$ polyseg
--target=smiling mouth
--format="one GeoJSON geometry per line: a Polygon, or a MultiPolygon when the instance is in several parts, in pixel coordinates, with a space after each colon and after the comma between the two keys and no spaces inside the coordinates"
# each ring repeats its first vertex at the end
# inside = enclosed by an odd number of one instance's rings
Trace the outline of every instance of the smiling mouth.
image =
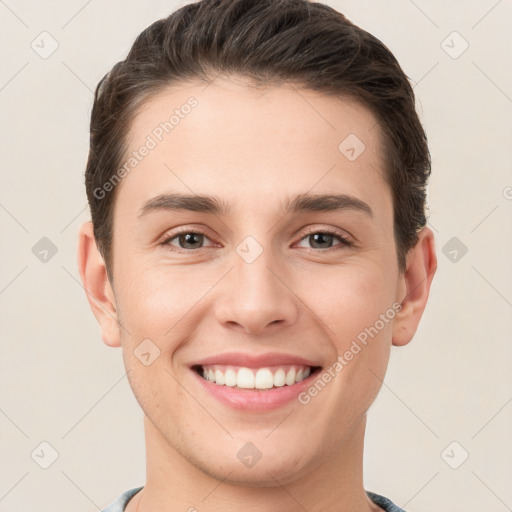
{"type": "Polygon", "coordinates": [[[291,386],[304,380],[321,370],[321,366],[293,365],[284,365],[255,368],[251,368],[229,365],[216,365],[195,365],[191,368],[204,379],[217,385],[221,386],[252,390],[265,390],[282,387],[291,386]]]}

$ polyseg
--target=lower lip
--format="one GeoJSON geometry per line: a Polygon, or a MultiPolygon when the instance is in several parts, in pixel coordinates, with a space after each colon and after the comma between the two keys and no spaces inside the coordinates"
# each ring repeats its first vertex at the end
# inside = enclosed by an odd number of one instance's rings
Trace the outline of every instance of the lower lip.
{"type": "Polygon", "coordinates": [[[222,385],[218,385],[201,377],[196,371],[191,370],[202,386],[208,392],[221,402],[235,409],[253,412],[261,412],[273,410],[283,406],[297,398],[299,394],[309,387],[313,379],[317,378],[318,370],[305,379],[290,386],[286,385],[281,387],[277,387],[264,390],[244,389],[222,385]]]}

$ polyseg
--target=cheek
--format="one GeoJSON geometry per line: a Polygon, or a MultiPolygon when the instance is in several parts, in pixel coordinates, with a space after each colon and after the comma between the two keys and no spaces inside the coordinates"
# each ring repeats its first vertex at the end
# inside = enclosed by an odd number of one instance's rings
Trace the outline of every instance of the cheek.
{"type": "Polygon", "coordinates": [[[332,274],[324,279],[325,286],[309,298],[316,303],[315,312],[325,327],[325,334],[323,351],[330,354],[331,365],[324,370],[324,377],[329,380],[326,392],[322,391],[323,398],[318,401],[318,409],[314,412],[326,421],[336,421],[340,426],[340,431],[343,431],[342,425],[353,425],[369,407],[377,395],[386,371],[390,352],[392,328],[392,322],[396,312],[392,307],[394,298],[392,276],[383,274],[378,265],[364,265],[331,269],[332,274]],[[323,409],[335,412],[324,412],[320,409],[326,402],[330,406],[323,409]],[[334,415],[330,420],[322,415],[334,415]]]}
{"type": "MultiPolygon", "coordinates": [[[[340,349],[366,328],[373,326],[380,317],[392,308],[394,296],[393,275],[382,272],[380,265],[359,265],[347,267],[339,266],[329,268],[319,280],[318,274],[313,282],[317,283],[315,287],[310,287],[308,303],[323,322],[331,336],[335,336],[340,349]]],[[[379,324],[380,329],[385,334],[390,326],[387,322],[384,327],[379,324]]]]}
{"type": "Polygon", "coordinates": [[[172,398],[174,410],[180,404],[185,402],[182,389],[172,375],[172,369],[169,365],[170,358],[189,333],[185,331],[187,324],[184,320],[198,298],[191,283],[190,276],[187,281],[176,269],[158,270],[150,268],[141,262],[133,265],[138,271],[125,269],[126,275],[132,277],[125,280],[119,291],[118,318],[124,327],[121,332],[123,358],[130,385],[139,404],[147,416],[155,420],[171,406],[166,402],[172,398]]]}
{"type": "Polygon", "coordinates": [[[145,336],[168,340],[179,329],[180,323],[192,310],[197,302],[211,287],[211,279],[200,279],[191,273],[191,269],[166,268],[145,268],[144,262],[137,266],[137,271],[126,272],[133,277],[126,281],[119,294],[122,299],[119,313],[130,332],[145,336]]]}

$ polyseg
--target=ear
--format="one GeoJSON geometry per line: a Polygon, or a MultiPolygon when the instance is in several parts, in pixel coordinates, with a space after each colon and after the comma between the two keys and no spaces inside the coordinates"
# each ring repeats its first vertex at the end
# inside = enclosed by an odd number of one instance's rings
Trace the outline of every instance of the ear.
{"type": "Polygon", "coordinates": [[[105,344],[111,347],[120,347],[120,336],[115,297],[113,289],[107,275],[105,263],[97,247],[94,235],[92,222],[88,221],[83,224],[79,230],[77,259],[80,276],[92,311],[99,324],[102,334],[102,338],[105,344]]]}
{"type": "Polygon", "coordinates": [[[437,268],[437,258],[435,250],[434,237],[433,233],[427,226],[418,233],[419,239],[415,246],[407,253],[406,262],[406,270],[400,275],[399,292],[397,300],[401,303],[402,307],[395,317],[393,324],[392,343],[397,346],[403,346],[410,342],[416,331],[425,308],[429,294],[431,283],[437,268]]]}

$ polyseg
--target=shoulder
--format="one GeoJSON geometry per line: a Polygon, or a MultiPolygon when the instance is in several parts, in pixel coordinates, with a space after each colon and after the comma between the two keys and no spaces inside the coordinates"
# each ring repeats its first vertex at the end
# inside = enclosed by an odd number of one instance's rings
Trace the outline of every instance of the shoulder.
{"type": "Polygon", "coordinates": [[[124,512],[126,505],[135,494],[140,491],[144,487],[140,487],[134,488],[126,491],[122,494],[113,502],[105,509],[101,512],[124,512]]]}
{"type": "Polygon", "coordinates": [[[371,501],[380,507],[386,512],[407,512],[403,508],[399,507],[388,498],[383,496],[369,491],[365,491],[371,501]]]}

